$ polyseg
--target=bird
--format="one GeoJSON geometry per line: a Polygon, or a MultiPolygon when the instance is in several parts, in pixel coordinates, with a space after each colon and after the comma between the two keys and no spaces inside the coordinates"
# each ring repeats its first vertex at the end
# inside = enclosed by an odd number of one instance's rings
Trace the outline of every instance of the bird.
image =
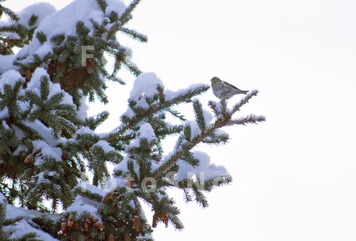
{"type": "Polygon", "coordinates": [[[232,85],[225,81],[223,81],[217,77],[213,77],[210,81],[211,81],[211,85],[214,95],[220,99],[228,99],[235,95],[240,94],[244,94],[248,93],[248,91],[242,90],[232,85]]]}

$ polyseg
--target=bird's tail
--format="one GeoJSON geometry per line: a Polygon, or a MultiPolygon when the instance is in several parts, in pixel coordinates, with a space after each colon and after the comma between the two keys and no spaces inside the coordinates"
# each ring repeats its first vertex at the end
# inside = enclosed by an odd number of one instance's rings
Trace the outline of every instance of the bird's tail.
{"type": "Polygon", "coordinates": [[[250,91],[245,90],[241,90],[241,91],[242,94],[246,94],[250,91]]]}

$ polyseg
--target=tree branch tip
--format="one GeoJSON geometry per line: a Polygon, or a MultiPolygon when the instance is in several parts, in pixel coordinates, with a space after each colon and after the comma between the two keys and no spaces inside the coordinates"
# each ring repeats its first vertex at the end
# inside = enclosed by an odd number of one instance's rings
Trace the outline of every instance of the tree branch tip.
{"type": "Polygon", "coordinates": [[[260,92],[256,89],[253,89],[249,91],[248,94],[249,95],[256,95],[260,92]]]}
{"type": "Polygon", "coordinates": [[[260,122],[262,122],[266,121],[266,117],[264,116],[260,116],[258,117],[260,122]]]}

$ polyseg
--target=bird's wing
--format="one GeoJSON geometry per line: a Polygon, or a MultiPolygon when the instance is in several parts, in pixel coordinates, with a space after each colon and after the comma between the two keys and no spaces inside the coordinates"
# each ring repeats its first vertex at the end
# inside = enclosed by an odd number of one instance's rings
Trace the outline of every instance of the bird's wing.
{"type": "Polygon", "coordinates": [[[238,88],[233,85],[228,83],[229,82],[223,81],[222,81],[224,85],[230,88],[235,89],[237,90],[238,88]]]}

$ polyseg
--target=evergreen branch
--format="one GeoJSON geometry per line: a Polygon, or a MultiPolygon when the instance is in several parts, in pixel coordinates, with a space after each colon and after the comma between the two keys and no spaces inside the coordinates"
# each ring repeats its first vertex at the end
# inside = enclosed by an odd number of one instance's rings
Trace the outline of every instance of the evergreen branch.
{"type": "Polygon", "coordinates": [[[130,36],[134,39],[139,40],[141,42],[147,42],[148,40],[147,36],[143,34],[139,33],[134,30],[122,27],[121,29],[120,27],[120,31],[121,31],[126,34],[130,36]]]}
{"type": "Polygon", "coordinates": [[[206,126],[205,120],[201,103],[200,104],[199,100],[194,100],[193,103],[193,107],[195,115],[196,120],[201,131],[204,131],[205,129],[205,124],[206,126]]]}
{"type": "Polygon", "coordinates": [[[105,12],[106,7],[107,9],[107,4],[105,0],[97,0],[97,2],[103,12],[105,12]]]}
{"type": "Polygon", "coordinates": [[[257,96],[258,92],[258,90],[253,90],[251,91],[244,96],[238,103],[233,106],[231,113],[233,114],[237,111],[241,109],[240,108],[244,105],[247,104],[250,99],[254,96],[257,96]]]}
{"type": "MultiPolygon", "coordinates": [[[[89,190],[91,189],[86,188],[84,184],[83,186],[76,186],[74,189],[74,194],[77,195],[82,195],[80,196],[85,197],[97,202],[100,203],[103,198],[103,196],[98,194],[99,193],[94,193],[89,190]]],[[[90,184],[88,182],[86,185],[90,186],[90,184]]]]}
{"type": "MultiPolygon", "coordinates": [[[[47,100],[50,92],[49,83],[49,81],[47,77],[42,77],[41,80],[40,88],[41,98],[43,100],[47,100]]],[[[62,98],[63,98],[63,96],[59,97],[62,98]]]]}
{"type": "Polygon", "coordinates": [[[199,165],[200,162],[199,159],[195,158],[192,152],[188,151],[189,152],[184,153],[182,157],[180,159],[192,166],[194,167],[199,165]]]}
{"type": "Polygon", "coordinates": [[[28,25],[32,27],[33,26],[35,25],[38,19],[38,16],[34,15],[32,15],[28,21],[28,25]]]}
{"type": "Polygon", "coordinates": [[[7,108],[9,112],[10,118],[14,122],[20,111],[20,109],[19,102],[24,100],[23,96],[19,95],[22,88],[23,83],[23,79],[18,79],[20,80],[17,80],[13,88],[10,84],[5,84],[4,89],[4,94],[0,93],[0,110],[7,108]]]}
{"type": "Polygon", "coordinates": [[[29,126],[27,121],[24,122],[22,121],[14,124],[15,126],[19,128],[26,133],[27,133],[33,138],[44,140],[46,139],[35,129],[29,126]]]}
{"type": "Polygon", "coordinates": [[[156,131],[156,135],[159,136],[163,136],[163,137],[165,136],[174,134],[179,133],[183,130],[183,126],[181,125],[173,125],[175,126],[164,127],[163,129],[159,129],[156,131]]]}
{"type": "Polygon", "coordinates": [[[0,18],[2,15],[2,13],[4,13],[10,17],[10,19],[16,21],[16,22],[19,21],[19,18],[16,13],[15,13],[8,8],[3,6],[3,5],[0,4],[0,18]]]}
{"type": "Polygon", "coordinates": [[[123,60],[125,61],[122,61],[125,67],[127,67],[128,70],[137,77],[138,76],[143,72],[132,62],[127,59],[123,60]]]}
{"type": "Polygon", "coordinates": [[[208,90],[209,86],[205,85],[195,89],[187,91],[187,92],[164,102],[159,103],[152,105],[145,111],[141,113],[133,118],[128,120],[128,123],[118,128],[114,132],[114,133],[109,134],[109,136],[105,138],[109,143],[114,141],[120,136],[124,134],[125,132],[133,127],[149,116],[153,115],[153,114],[183,102],[189,102],[193,96],[199,95],[200,94],[208,90]]]}
{"type": "Polygon", "coordinates": [[[168,109],[168,112],[171,114],[175,117],[181,120],[182,121],[186,121],[186,118],[181,113],[177,111],[172,109],[168,109]]]}
{"type": "Polygon", "coordinates": [[[181,221],[178,217],[179,213],[180,215],[180,211],[175,205],[174,207],[175,202],[173,199],[168,197],[166,193],[159,193],[159,195],[155,194],[157,193],[151,194],[147,194],[147,192],[140,192],[136,194],[144,201],[152,207],[152,211],[154,211],[153,220],[153,225],[154,229],[157,225],[157,223],[161,221],[165,223],[166,227],[168,226],[168,219],[173,224],[176,229],[183,229],[184,227],[181,221]]]}
{"type": "MultiPolygon", "coordinates": [[[[220,118],[216,120],[213,126],[200,133],[202,134],[195,136],[190,142],[190,138],[186,138],[186,142],[181,142],[180,146],[178,147],[176,152],[155,171],[152,175],[152,177],[157,179],[163,175],[170,170],[173,165],[177,163],[178,160],[183,158],[187,153],[197,145],[202,142],[202,144],[205,140],[213,135],[215,131],[225,126],[238,125],[244,125],[250,123],[254,123],[266,121],[264,116],[249,115],[235,120],[231,120],[231,113],[227,112],[220,112],[223,114],[223,118],[220,118]]],[[[183,134],[186,135],[186,133],[183,134]]]]}
{"type": "Polygon", "coordinates": [[[134,0],[125,10],[121,16],[120,16],[119,20],[124,24],[128,22],[130,18],[130,15],[132,12],[140,2],[142,0],[134,0]]]}
{"type": "Polygon", "coordinates": [[[213,126],[195,137],[192,141],[184,143],[184,141],[181,145],[181,148],[177,148],[178,150],[175,154],[170,157],[166,162],[161,165],[161,167],[156,170],[152,175],[153,178],[158,178],[160,177],[168,171],[170,170],[170,168],[190,150],[201,142],[206,138],[210,136],[214,131],[228,124],[226,123],[228,122],[221,120],[217,120],[213,126]]]}
{"type": "Polygon", "coordinates": [[[128,49],[122,46],[118,45],[116,50],[112,50],[111,52],[114,52],[115,61],[114,64],[114,69],[109,78],[115,78],[116,73],[120,70],[122,65],[124,64],[129,70],[137,76],[141,73],[137,66],[136,66],[128,60],[127,56],[129,51],[128,49]]]}
{"type": "Polygon", "coordinates": [[[40,31],[36,33],[36,38],[42,43],[40,44],[44,44],[47,40],[47,36],[41,31],[40,31]]]}
{"type": "Polygon", "coordinates": [[[43,107],[44,106],[43,101],[40,97],[40,96],[36,95],[38,94],[32,90],[28,90],[26,93],[26,96],[29,101],[30,99],[31,104],[35,104],[41,107],[43,107]]]}
{"type": "Polygon", "coordinates": [[[220,111],[217,104],[219,104],[215,101],[210,101],[209,100],[208,105],[213,111],[216,116],[218,116],[220,113],[220,111]]]}
{"type": "Polygon", "coordinates": [[[190,125],[186,125],[183,131],[184,135],[184,139],[187,141],[190,141],[191,140],[191,136],[192,132],[191,127],[190,125]]]}
{"type": "MultiPolygon", "coordinates": [[[[74,112],[74,108],[72,105],[60,104],[63,101],[64,97],[64,93],[62,92],[60,92],[53,95],[49,98],[48,99],[48,95],[49,93],[45,97],[41,95],[42,100],[46,101],[44,106],[42,106],[48,108],[64,109],[69,110],[73,110],[74,112]]],[[[49,88],[48,88],[48,92],[49,92],[49,88]]]]}
{"type": "Polygon", "coordinates": [[[90,129],[94,130],[101,124],[109,117],[109,113],[108,111],[104,111],[95,116],[86,118],[85,123],[84,121],[84,126],[88,126],[90,129]]]}
{"type": "Polygon", "coordinates": [[[209,207],[208,206],[208,202],[205,196],[202,192],[196,185],[193,185],[192,188],[195,198],[197,203],[201,204],[203,208],[209,207]]]}
{"type": "Polygon", "coordinates": [[[224,176],[218,177],[216,180],[215,178],[208,180],[204,182],[204,190],[210,192],[212,189],[212,187],[216,186],[218,187],[227,184],[231,183],[233,179],[232,178],[232,177],[228,175],[229,176],[224,176]]]}
{"type": "Polygon", "coordinates": [[[229,135],[225,133],[221,134],[217,134],[214,132],[211,136],[204,139],[203,142],[203,143],[210,144],[223,144],[227,143],[227,142],[229,139],[229,135]]]}
{"type": "Polygon", "coordinates": [[[198,180],[195,179],[191,177],[187,177],[182,180],[178,182],[178,185],[179,189],[182,189],[185,195],[186,202],[190,202],[193,201],[193,196],[195,197],[195,201],[199,204],[202,205],[203,208],[208,207],[208,202],[203,192],[204,191],[208,192],[212,191],[213,187],[218,187],[229,183],[233,181],[231,176],[219,176],[217,177],[213,177],[208,180],[204,181],[203,179],[198,178],[198,180]]]}
{"type": "MultiPolygon", "coordinates": [[[[131,14],[134,9],[138,5],[141,0],[134,0],[125,10],[124,12],[110,29],[108,30],[106,39],[108,40],[112,38],[116,32],[117,32],[123,28],[122,26],[128,22],[131,18],[131,14]]],[[[126,33],[143,42],[146,42],[145,39],[144,35],[135,32],[136,31],[130,30],[126,32],[126,33]],[[128,33],[132,31],[134,31],[132,33],[128,33]]],[[[127,30],[123,30],[124,33],[127,30]]]]}
{"type": "Polygon", "coordinates": [[[186,186],[185,184],[182,188],[184,193],[185,200],[186,202],[190,202],[194,199],[193,198],[189,191],[186,187],[186,186]]]}
{"type": "Polygon", "coordinates": [[[228,125],[235,125],[235,124],[239,125],[243,125],[250,124],[250,123],[257,124],[258,122],[262,122],[266,121],[266,120],[265,116],[247,115],[249,116],[242,117],[238,119],[232,120],[228,122],[228,125]]]}

